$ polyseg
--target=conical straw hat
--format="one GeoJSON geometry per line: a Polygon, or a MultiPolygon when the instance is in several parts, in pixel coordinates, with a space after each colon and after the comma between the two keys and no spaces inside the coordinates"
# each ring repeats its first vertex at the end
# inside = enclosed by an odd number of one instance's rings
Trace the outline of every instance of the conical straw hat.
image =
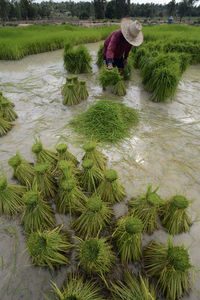
{"type": "Polygon", "coordinates": [[[121,21],[121,30],[124,37],[130,44],[134,46],[138,46],[142,44],[143,40],[142,25],[139,21],[135,20],[134,22],[132,19],[127,18],[123,18],[121,21]]]}

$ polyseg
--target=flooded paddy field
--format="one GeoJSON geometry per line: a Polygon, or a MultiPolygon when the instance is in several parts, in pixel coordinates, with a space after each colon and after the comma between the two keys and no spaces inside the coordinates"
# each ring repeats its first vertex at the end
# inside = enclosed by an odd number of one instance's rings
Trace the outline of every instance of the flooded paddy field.
{"type": "MultiPolygon", "coordinates": [[[[93,57],[92,74],[79,76],[80,79],[86,80],[90,99],[76,106],[66,107],[62,105],[62,99],[61,90],[67,75],[63,65],[62,50],[30,56],[18,61],[0,61],[0,89],[6,97],[14,103],[18,117],[12,130],[5,136],[0,138],[0,163],[11,182],[12,172],[6,161],[18,151],[28,160],[34,162],[34,157],[31,151],[35,136],[40,136],[45,147],[53,149],[58,141],[67,142],[69,149],[80,161],[83,155],[82,145],[83,139],[77,136],[68,125],[69,120],[86,109],[100,99],[114,99],[131,107],[139,109],[140,113],[140,122],[136,130],[131,133],[131,137],[117,146],[103,146],[102,151],[107,155],[110,167],[117,170],[121,181],[127,193],[126,200],[114,206],[115,214],[118,218],[126,213],[125,201],[146,191],[148,183],[159,187],[159,193],[164,199],[176,194],[183,194],[190,199],[195,199],[190,209],[194,221],[189,234],[176,235],[173,241],[177,244],[184,243],[188,246],[192,264],[198,269],[200,268],[200,257],[199,253],[200,241],[200,208],[199,204],[200,186],[200,92],[200,65],[189,67],[182,77],[177,89],[173,102],[166,103],[154,103],[149,100],[149,94],[144,90],[138,70],[134,70],[132,78],[127,84],[127,94],[123,97],[117,97],[111,94],[109,88],[103,93],[98,80],[98,69],[95,64],[99,43],[86,45],[93,57]]],[[[19,224],[19,218],[9,220],[2,216],[0,222],[0,300],[38,300],[45,299],[44,295],[54,298],[48,292],[51,280],[56,281],[60,288],[65,278],[68,268],[62,267],[54,273],[45,268],[31,266],[31,261],[28,255],[24,250],[26,246],[23,229],[19,224]]],[[[184,299],[193,300],[200,299],[200,275],[196,274],[193,283],[193,289],[189,296],[185,296],[184,299]]],[[[166,243],[167,235],[162,228],[150,236],[145,235],[143,241],[144,245],[152,239],[166,243]]],[[[68,228],[69,221],[67,217],[57,215],[57,224],[65,223],[68,228]]]]}

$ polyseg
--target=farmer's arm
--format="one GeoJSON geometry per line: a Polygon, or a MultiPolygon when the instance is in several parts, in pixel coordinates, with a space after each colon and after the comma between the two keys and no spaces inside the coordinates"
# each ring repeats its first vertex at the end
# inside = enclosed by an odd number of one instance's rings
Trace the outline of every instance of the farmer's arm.
{"type": "Polygon", "coordinates": [[[127,45],[124,52],[124,63],[126,63],[128,57],[131,49],[132,47],[132,45],[131,44],[127,44],[127,45]]]}
{"type": "Polygon", "coordinates": [[[115,55],[115,51],[118,44],[118,36],[117,32],[114,32],[112,35],[110,40],[107,46],[107,48],[105,54],[108,64],[108,68],[110,64],[111,68],[112,66],[113,60],[115,55]]]}

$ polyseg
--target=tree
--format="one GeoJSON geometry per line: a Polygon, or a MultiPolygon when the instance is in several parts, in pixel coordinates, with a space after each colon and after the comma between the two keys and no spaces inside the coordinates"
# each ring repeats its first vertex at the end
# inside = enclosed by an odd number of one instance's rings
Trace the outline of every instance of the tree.
{"type": "Polygon", "coordinates": [[[108,2],[106,7],[105,16],[106,18],[110,19],[114,19],[116,16],[116,4],[115,0],[111,0],[113,1],[108,2]]]}
{"type": "Polygon", "coordinates": [[[104,19],[105,17],[105,7],[106,3],[105,0],[94,0],[93,5],[94,3],[94,7],[95,17],[97,19],[104,19]]]}
{"type": "Polygon", "coordinates": [[[0,0],[0,18],[4,21],[6,21],[8,18],[8,2],[5,0],[0,0]]]}
{"type": "Polygon", "coordinates": [[[171,0],[167,5],[167,9],[169,16],[175,16],[176,14],[176,1],[175,0],[171,0]]]}

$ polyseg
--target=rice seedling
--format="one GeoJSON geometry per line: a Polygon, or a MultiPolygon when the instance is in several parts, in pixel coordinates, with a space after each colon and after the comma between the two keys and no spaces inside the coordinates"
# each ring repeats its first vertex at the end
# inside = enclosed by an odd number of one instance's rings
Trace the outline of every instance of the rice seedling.
{"type": "Polygon", "coordinates": [[[163,200],[157,193],[158,188],[156,188],[153,192],[152,190],[152,186],[150,185],[147,190],[146,194],[143,196],[139,197],[135,199],[131,199],[128,204],[131,209],[130,212],[131,214],[140,219],[143,225],[143,232],[148,232],[146,233],[152,234],[155,229],[158,228],[158,223],[157,216],[160,206],[163,202],[163,200]]]}
{"type": "Polygon", "coordinates": [[[59,179],[59,181],[62,181],[64,179],[69,179],[74,178],[74,180],[76,176],[79,176],[80,172],[75,166],[72,161],[62,160],[61,159],[58,163],[57,168],[58,171],[57,171],[59,179]]]}
{"type": "Polygon", "coordinates": [[[185,232],[189,232],[190,228],[192,224],[191,218],[188,216],[188,212],[187,210],[191,202],[185,197],[181,195],[176,195],[169,200],[163,203],[160,208],[159,214],[161,221],[162,224],[168,232],[172,235],[181,234],[179,233],[185,232]]]}
{"type": "Polygon", "coordinates": [[[85,150],[85,153],[83,157],[83,160],[90,159],[88,160],[93,160],[94,164],[101,170],[104,171],[107,166],[107,160],[106,156],[97,149],[96,150],[97,144],[95,141],[89,141],[83,145],[83,149],[85,150]]]}
{"type": "Polygon", "coordinates": [[[148,276],[153,276],[157,279],[157,283],[160,290],[162,292],[166,299],[174,300],[182,298],[184,294],[189,292],[190,287],[190,283],[189,270],[193,267],[190,263],[190,259],[187,248],[186,250],[183,245],[181,246],[173,246],[172,240],[170,237],[167,245],[153,241],[148,244],[144,251],[144,266],[148,276]]]}
{"type": "Polygon", "coordinates": [[[0,95],[0,115],[2,115],[3,119],[4,119],[9,122],[14,121],[17,117],[17,115],[13,108],[13,104],[6,98],[2,95],[0,95]]]}
{"type": "Polygon", "coordinates": [[[123,104],[110,100],[100,100],[95,104],[91,106],[88,110],[77,116],[69,123],[78,133],[83,135],[89,139],[95,140],[99,142],[112,143],[110,144],[116,143],[124,139],[130,135],[130,129],[138,124],[139,120],[139,116],[138,111],[127,106],[123,104]]]}
{"type": "Polygon", "coordinates": [[[17,179],[22,185],[27,185],[25,186],[29,187],[32,185],[34,176],[34,169],[32,165],[23,158],[21,157],[19,153],[16,153],[16,155],[12,157],[8,160],[8,164],[14,169],[13,177],[17,179]]]}
{"type": "Polygon", "coordinates": [[[139,280],[138,280],[133,272],[127,271],[124,274],[124,282],[120,281],[116,283],[111,283],[111,290],[114,295],[114,299],[129,300],[157,300],[156,290],[152,283],[150,284],[148,279],[142,277],[140,273],[139,276],[139,280]]]}
{"type": "Polygon", "coordinates": [[[24,226],[25,233],[29,233],[35,231],[42,231],[46,229],[51,228],[53,227],[55,223],[54,218],[54,212],[50,205],[44,201],[41,195],[42,194],[35,190],[30,190],[24,194],[22,199],[24,203],[24,209],[21,216],[21,222],[24,226]]]}
{"type": "Polygon", "coordinates": [[[68,84],[67,87],[66,93],[63,100],[63,104],[66,105],[73,105],[78,104],[82,101],[81,100],[79,97],[77,89],[76,89],[74,84],[68,84]]]}
{"type": "Polygon", "coordinates": [[[79,99],[84,100],[86,100],[87,99],[89,95],[86,87],[86,82],[84,81],[80,81],[79,85],[78,92],[79,99]]]}
{"type": "Polygon", "coordinates": [[[79,163],[79,162],[75,156],[70,152],[66,149],[68,149],[68,146],[66,144],[62,143],[56,146],[56,150],[58,153],[58,161],[64,160],[68,160],[72,162],[76,167],[79,163]]]}
{"type": "Polygon", "coordinates": [[[104,171],[104,180],[101,182],[96,191],[97,195],[99,195],[102,200],[106,202],[112,203],[119,202],[125,197],[125,190],[123,186],[119,183],[118,179],[118,175],[116,171],[111,169],[109,169],[104,171]]]}
{"type": "Polygon", "coordinates": [[[41,164],[37,164],[34,168],[35,176],[33,180],[33,189],[35,189],[39,191],[43,197],[45,199],[54,198],[55,195],[57,191],[57,183],[53,175],[50,170],[50,165],[49,165],[45,163],[39,163],[41,164]]]}
{"type": "Polygon", "coordinates": [[[6,216],[15,214],[22,210],[23,206],[23,204],[22,197],[26,190],[27,189],[23,186],[12,184],[8,184],[5,176],[1,176],[0,179],[0,215],[5,214],[6,216]]]}
{"type": "Polygon", "coordinates": [[[72,77],[67,77],[66,79],[66,83],[64,85],[62,89],[62,95],[66,95],[68,90],[68,84],[72,84],[72,77]]]}
{"type": "Polygon", "coordinates": [[[135,68],[139,68],[140,67],[140,63],[141,59],[148,55],[149,51],[145,48],[143,47],[139,47],[136,52],[134,56],[134,66],[135,68]]]}
{"type": "Polygon", "coordinates": [[[80,235],[84,235],[84,237],[92,236],[96,236],[101,230],[105,228],[107,224],[110,224],[113,213],[112,210],[107,203],[103,202],[99,197],[95,196],[88,199],[84,207],[83,208],[82,213],[78,218],[75,222],[74,220],[73,226],[75,229],[80,235]]]}
{"type": "Polygon", "coordinates": [[[38,139],[35,139],[35,143],[32,147],[32,152],[35,153],[37,161],[37,163],[48,163],[52,168],[52,169],[56,167],[57,161],[57,156],[54,152],[47,149],[43,148],[42,142],[38,139]]]}
{"type": "Polygon", "coordinates": [[[84,281],[83,275],[82,277],[77,274],[72,273],[67,279],[63,286],[61,292],[60,290],[56,284],[56,283],[52,282],[52,286],[55,293],[58,298],[55,299],[70,300],[103,300],[103,298],[100,294],[100,289],[96,283],[90,280],[84,281]]]}
{"type": "Polygon", "coordinates": [[[53,270],[56,266],[64,264],[65,266],[69,261],[66,256],[69,250],[72,246],[67,239],[66,233],[61,233],[62,227],[57,227],[51,230],[46,230],[42,232],[38,231],[39,232],[32,232],[29,237],[27,243],[27,247],[26,249],[29,253],[32,259],[33,265],[38,265],[43,267],[47,266],[53,270]]]}
{"type": "Polygon", "coordinates": [[[80,184],[83,189],[89,193],[90,193],[94,192],[100,183],[103,179],[103,175],[101,170],[95,165],[93,160],[89,159],[84,159],[82,163],[83,170],[82,171],[80,175],[80,184]]]}
{"type": "Polygon", "coordinates": [[[96,63],[99,68],[101,68],[104,64],[104,60],[103,62],[104,58],[103,52],[104,46],[104,44],[101,44],[99,47],[99,49],[97,53],[97,59],[96,63]]]}
{"type": "Polygon", "coordinates": [[[126,88],[125,84],[123,80],[121,80],[117,82],[114,87],[113,92],[115,95],[122,96],[126,95],[126,88]]]}
{"type": "Polygon", "coordinates": [[[83,240],[79,238],[80,244],[78,247],[78,254],[79,264],[88,274],[97,273],[105,282],[105,274],[109,272],[112,266],[116,261],[116,258],[113,252],[111,247],[108,243],[106,238],[94,238],[83,240]]]}
{"type": "Polygon", "coordinates": [[[184,53],[182,53],[178,55],[180,62],[180,70],[181,74],[186,70],[190,63],[190,54],[184,53]]]}
{"type": "Polygon", "coordinates": [[[111,70],[108,70],[106,66],[103,66],[100,71],[99,80],[100,80],[100,84],[104,89],[109,85],[115,85],[118,81],[122,80],[122,76],[121,76],[117,67],[115,67],[111,70]]]}
{"type": "Polygon", "coordinates": [[[13,126],[14,125],[10,122],[6,120],[1,116],[1,111],[0,114],[0,137],[7,134],[7,132],[11,130],[13,126]]]}
{"type": "Polygon", "coordinates": [[[72,85],[73,83],[75,87],[78,88],[79,86],[79,82],[78,77],[79,76],[75,75],[71,77],[72,79],[72,85]]]}
{"type": "Polygon", "coordinates": [[[72,73],[78,74],[83,73],[87,73],[91,72],[91,68],[90,64],[91,60],[91,57],[87,49],[84,45],[80,45],[75,49],[73,49],[71,45],[67,45],[65,48],[64,53],[64,63],[66,70],[72,73]]]}
{"type": "Polygon", "coordinates": [[[118,220],[116,228],[113,233],[112,236],[116,241],[118,252],[120,254],[122,263],[128,263],[137,261],[141,259],[142,255],[142,247],[141,234],[143,227],[143,225],[141,221],[137,218],[132,216],[126,216],[128,217],[123,217],[118,220]]]}
{"type": "Polygon", "coordinates": [[[81,211],[82,211],[83,207],[87,200],[86,196],[85,196],[77,185],[77,181],[75,179],[71,178],[72,179],[64,179],[60,182],[58,195],[56,199],[56,205],[59,212],[59,213],[64,214],[69,211],[70,215],[70,217],[73,213],[77,213],[81,211]]]}

